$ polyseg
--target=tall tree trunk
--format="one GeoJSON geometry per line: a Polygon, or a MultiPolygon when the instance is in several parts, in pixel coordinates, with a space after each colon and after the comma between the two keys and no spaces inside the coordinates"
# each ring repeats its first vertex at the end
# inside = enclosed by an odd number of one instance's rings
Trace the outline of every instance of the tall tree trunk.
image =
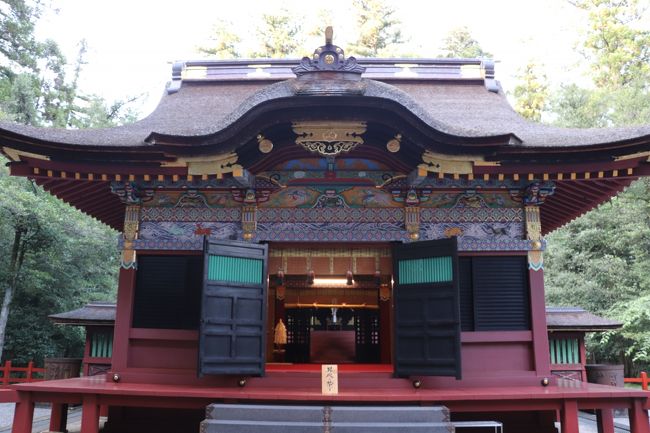
{"type": "Polygon", "coordinates": [[[0,360],[2,360],[6,333],[6,329],[11,304],[15,290],[19,272],[24,258],[23,244],[22,240],[24,232],[24,229],[18,225],[15,230],[8,276],[8,283],[5,289],[4,297],[0,311],[0,360]]]}

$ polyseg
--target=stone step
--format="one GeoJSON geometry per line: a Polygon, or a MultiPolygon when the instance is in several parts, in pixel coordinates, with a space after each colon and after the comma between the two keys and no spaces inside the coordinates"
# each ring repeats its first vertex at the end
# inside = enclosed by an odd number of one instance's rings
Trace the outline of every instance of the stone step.
{"type": "Polygon", "coordinates": [[[326,431],[332,433],[374,433],[378,432],[393,433],[453,433],[455,428],[449,423],[411,423],[407,422],[399,423],[394,422],[374,423],[331,423],[327,428],[323,423],[276,421],[221,420],[210,419],[202,421],[200,429],[201,433],[257,433],[261,432],[268,433],[322,433],[326,431]]]}
{"type": "Polygon", "coordinates": [[[322,421],[319,423],[307,422],[265,421],[226,420],[221,420],[207,419],[201,422],[200,433],[299,433],[323,433],[324,427],[322,421]]]}
{"type": "Polygon", "coordinates": [[[237,420],[260,421],[282,422],[289,421],[311,423],[317,423],[322,427],[324,415],[322,406],[296,406],[274,405],[256,405],[234,404],[210,404],[206,410],[206,419],[211,420],[237,420]]]}
{"type": "Polygon", "coordinates": [[[335,423],[362,422],[408,422],[412,423],[423,422],[434,423],[449,422],[449,410],[442,406],[421,407],[417,406],[307,406],[272,405],[213,404],[212,404],[207,407],[206,414],[206,419],[227,420],[269,421],[279,422],[286,421],[322,423],[325,418],[335,423]]]}
{"type": "Polygon", "coordinates": [[[421,406],[331,406],[332,411],[331,418],[333,422],[341,423],[352,422],[374,422],[383,423],[398,422],[421,423],[444,423],[450,421],[449,412],[447,408],[443,406],[419,407],[421,406]]]}

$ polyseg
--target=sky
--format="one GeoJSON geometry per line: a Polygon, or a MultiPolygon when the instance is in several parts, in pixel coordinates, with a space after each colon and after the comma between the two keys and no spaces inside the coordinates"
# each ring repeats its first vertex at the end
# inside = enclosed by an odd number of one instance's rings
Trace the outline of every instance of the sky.
{"type": "MultiPolygon", "coordinates": [[[[212,28],[218,19],[230,21],[252,40],[256,40],[255,23],[264,12],[271,13],[282,6],[295,13],[296,19],[310,26],[334,25],[334,42],[345,50],[345,43],[355,35],[350,0],[329,0],[325,2],[302,0],[230,1],[168,0],[50,0],[55,12],[47,13],[37,25],[37,34],[42,38],[51,38],[59,43],[70,62],[75,61],[79,40],[86,39],[89,49],[80,82],[82,92],[98,94],[110,101],[136,95],[144,95],[139,108],[143,116],[154,108],[171,76],[172,61],[203,58],[196,48],[206,45],[212,28]],[[325,7],[333,12],[334,22],[320,24],[318,11],[325,7]]],[[[484,49],[493,54],[496,61],[496,76],[507,90],[514,87],[516,74],[530,59],[542,65],[550,81],[555,84],[580,80],[584,64],[577,50],[586,25],[586,14],[563,0],[455,0],[451,1],[419,0],[385,0],[394,7],[408,41],[406,48],[425,57],[435,57],[446,34],[456,27],[467,26],[484,49]]]]}

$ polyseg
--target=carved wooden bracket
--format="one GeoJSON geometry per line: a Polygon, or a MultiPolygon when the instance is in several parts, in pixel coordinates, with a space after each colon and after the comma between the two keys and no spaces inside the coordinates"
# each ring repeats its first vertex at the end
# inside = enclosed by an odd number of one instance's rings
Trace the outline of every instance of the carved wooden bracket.
{"type": "Polygon", "coordinates": [[[307,150],[325,157],[334,157],[342,153],[352,151],[357,145],[365,143],[361,136],[366,130],[366,123],[353,121],[346,122],[314,121],[309,122],[292,122],[293,131],[297,134],[296,143],[300,145],[307,150]]]}

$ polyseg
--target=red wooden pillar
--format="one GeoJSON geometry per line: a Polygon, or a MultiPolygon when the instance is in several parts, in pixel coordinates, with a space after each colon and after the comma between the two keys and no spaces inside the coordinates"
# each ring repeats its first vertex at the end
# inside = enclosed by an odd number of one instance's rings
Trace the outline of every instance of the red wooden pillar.
{"type": "Polygon", "coordinates": [[[9,385],[9,382],[11,370],[11,366],[12,362],[9,360],[7,360],[2,370],[3,371],[2,386],[6,386],[9,385]]]}
{"type": "Polygon", "coordinates": [[[16,404],[12,429],[12,433],[32,433],[32,428],[34,409],[34,404],[29,393],[19,392],[19,400],[16,404]]]}
{"type": "Polygon", "coordinates": [[[133,302],[136,277],[136,270],[121,268],[119,275],[115,325],[114,330],[113,348],[112,357],[112,370],[117,371],[124,370],[127,366],[127,359],[129,339],[129,335],[132,319],[132,306],[133,302]]]}
{"type": "Polygon", "coordinates": [[[92,337],[91,335],[93,327],[86,326],[85,329],[86,333],[84,350],[82,370],[84,376],[89,376],[89,363],[88,361],[90,357],[91,353],[92,337]]]}
{"type": "Polygon", "coordinates": [[[63,403],[52,403],[50,420],[49,429],[50,432],[67,432],[67,421],[68,405],[63,403]]]}
{"type": "Polygon", "coordinates": [[[96,395],[89,394],[83,397],[82,408],[81,433],[99,433],[99,408],[96,395]]]}
{"type": "Polygon", "coordinates": [[[530,296],[531,322],[533,338],[533,349],[534,353],[535,369],[537,376],[550,376],[550,361],[548,335],[546,321],[545,302],[543,269],[535,270],[530,269],[529,274],[530,296]]]}
{"type": "Polygon", "coordinates": [[[587,360],[585,340],[585,333],[581,333],[578,338],[579,338],[580,357],[581,371],[581,379],[583,382],[587,382],[586,369],[587,360]]]}
{"type": "Polygon", "coordinates": [[[613,413],[612,409],[601,409],[596,411],[598,433],[615,433],[613,417],[613,413]]]}
{"type": "Polygon", "coordinates": [[[629,413],[630,433],[650,433],[650,428],[648,414],[644,407],[644,402],[638,398],[634,398],[631,405],[629,413]]]}
{"type": "Polygon", "coordinates": [[[578,406],[576,400],[564,400],[562,404],[561,415],[561,429],[562,433],[579,433],[578,412],[578,406]]]}

